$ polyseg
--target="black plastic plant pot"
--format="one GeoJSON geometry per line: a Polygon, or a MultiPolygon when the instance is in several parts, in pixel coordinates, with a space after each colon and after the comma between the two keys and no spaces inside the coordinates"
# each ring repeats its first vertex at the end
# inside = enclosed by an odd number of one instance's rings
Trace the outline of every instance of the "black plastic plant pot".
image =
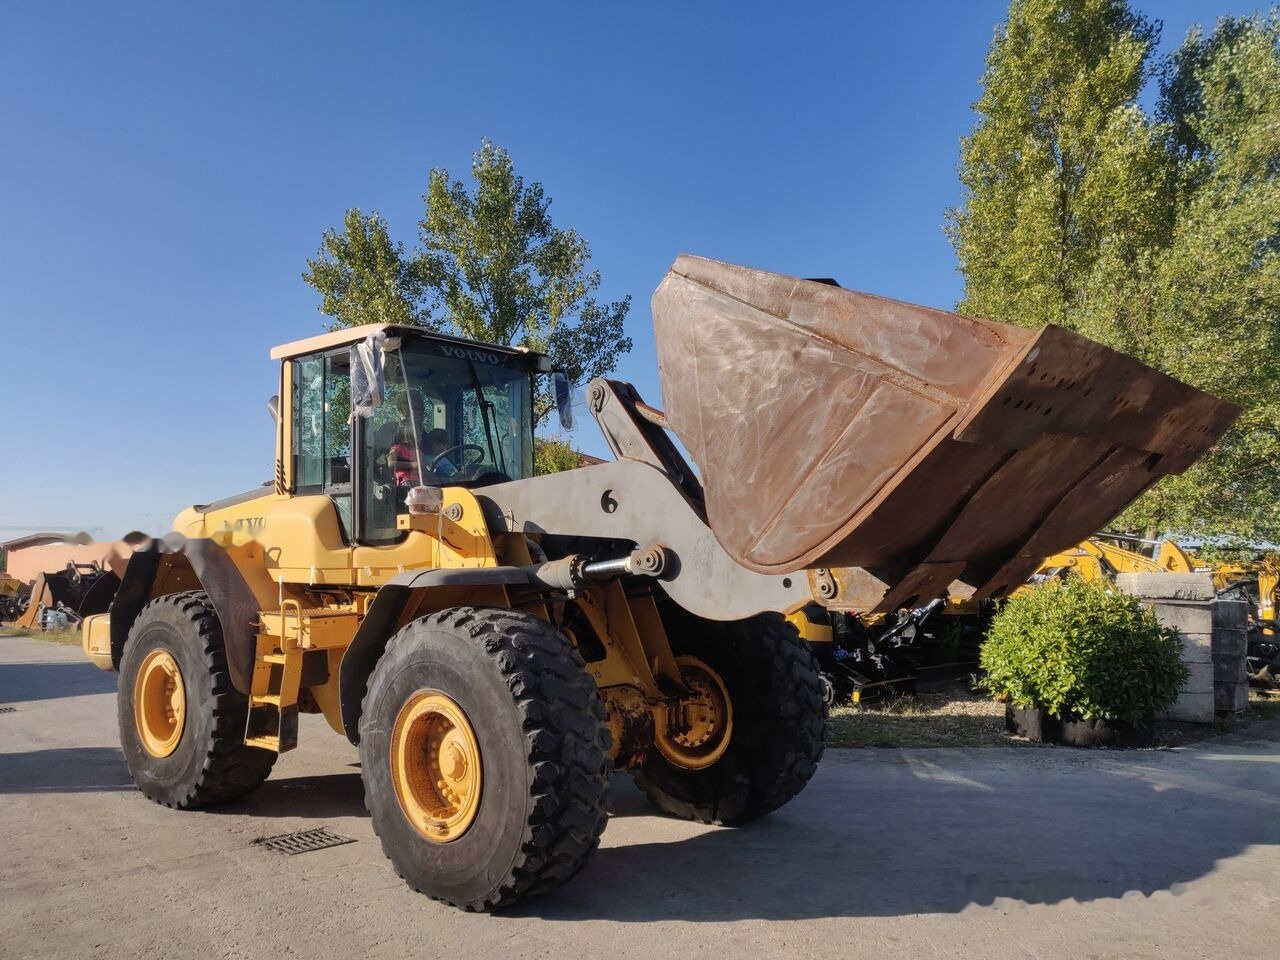
{"type": "Polygon", "coordinates": [[[1006,704],[1006,731],[1032,741],[1080,747],[1149,748],[1154,747],[1154,716],[1150,714],[1138,723],[1098,719],[1061,718],[1041,709],[1025,709],[1006,704]]]}

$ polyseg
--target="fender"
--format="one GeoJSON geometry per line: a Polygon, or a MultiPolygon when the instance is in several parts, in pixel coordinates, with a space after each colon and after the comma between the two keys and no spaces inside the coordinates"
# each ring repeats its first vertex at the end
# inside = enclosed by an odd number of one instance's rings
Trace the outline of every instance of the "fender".
{"type": "Polygon", "coordinates": [[[130,631],[139,613],[155,596],[155,584],[162,566],[186,565],[208,596],[221,625],[228,670],[234,687],[246,696],[250,692],[256,647],[257,622],[260,606],[253,592],[226,550],[211,539],[185,539],[176,549],[166,541],[154,539],[132,555],[111,607],[111,652],[113,668],[117,669],[130,631]]]}
{"type": "Polygon", "coordinates": [[[486,567],[482,568],[408,571],[392,578],[379,590],[342,658],[339,677],[339,692],[343,730],[352,744],[359,744],[359,722],[368,679],[381,656],[412,595],[416,592],[439,586],[530,586],[529,571],[518,567],[486,567]]]}

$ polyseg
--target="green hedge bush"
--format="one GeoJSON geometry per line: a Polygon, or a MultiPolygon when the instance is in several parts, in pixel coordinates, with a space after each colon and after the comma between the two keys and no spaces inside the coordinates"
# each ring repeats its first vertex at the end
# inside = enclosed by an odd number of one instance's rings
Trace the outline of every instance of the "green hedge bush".
{"type": "Polygon", "coordinates": [[[980,653],[984,687],[997,698],[1025,709],[1040,709],[1063,719],[1102,719],[1134,723],[1174,703],[1189,674],[1180,658],[1181,642],[1175,631],[1161,627],[1153,612],[1136,597],[1108,590],[1105,585],[1073,577],[1038,585],[1010,599],[996,615],[980,653]]]}

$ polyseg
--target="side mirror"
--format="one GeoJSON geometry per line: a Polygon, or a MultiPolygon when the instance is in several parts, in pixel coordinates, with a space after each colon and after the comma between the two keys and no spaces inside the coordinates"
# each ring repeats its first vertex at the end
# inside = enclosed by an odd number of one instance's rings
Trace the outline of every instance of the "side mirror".
{"type": "Polygon", "coordinates": [[[272,395],[268,401],[268,408],[274,423],[279,424],[279,395],[272,395]]]}
{"type": "Polygon", "coordinates": [[[552,373],[553,390],[560,423],[562,428],[567,431],[572,430],[574,426],[570,384],[564,372],[557,370],[552,373]]]}

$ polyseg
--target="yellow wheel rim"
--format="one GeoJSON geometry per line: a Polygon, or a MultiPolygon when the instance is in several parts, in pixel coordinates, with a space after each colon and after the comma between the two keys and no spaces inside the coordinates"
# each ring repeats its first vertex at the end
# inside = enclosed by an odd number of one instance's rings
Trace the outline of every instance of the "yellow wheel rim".
{"type": "Polygon", "coordinates": [[[433,842],[446,843],[461,837],[471,826],[478,811],[482,784],[481,755],[474,731],[465,713],[455,701],[438,691],[419,691],[403,705],[396,719],[390,743],[392,777],[397,797],[404,815],[422,836],[433,842]]]}
{"type": "Polygon", "coordinates": [[[707,768],[721,758],[729,744],[733,727],[732,705],[726,686],[719,675],[701,660],[690,656],[679,656],[676,661],[689,694],[655,711],[655,739],[660,753],[672,764],[685,769],[696,770],[707,768]]]}
{"type": "Polygon", "coordinates": [[[173,656],[165,650],[157,649],[146,656],[139,670],[135,684],[134,699],[135,724],[144,749],[155,758],[163,758],[172,754],[181,738],[185,719],[185,692],[181,672],[173,656]]]}

